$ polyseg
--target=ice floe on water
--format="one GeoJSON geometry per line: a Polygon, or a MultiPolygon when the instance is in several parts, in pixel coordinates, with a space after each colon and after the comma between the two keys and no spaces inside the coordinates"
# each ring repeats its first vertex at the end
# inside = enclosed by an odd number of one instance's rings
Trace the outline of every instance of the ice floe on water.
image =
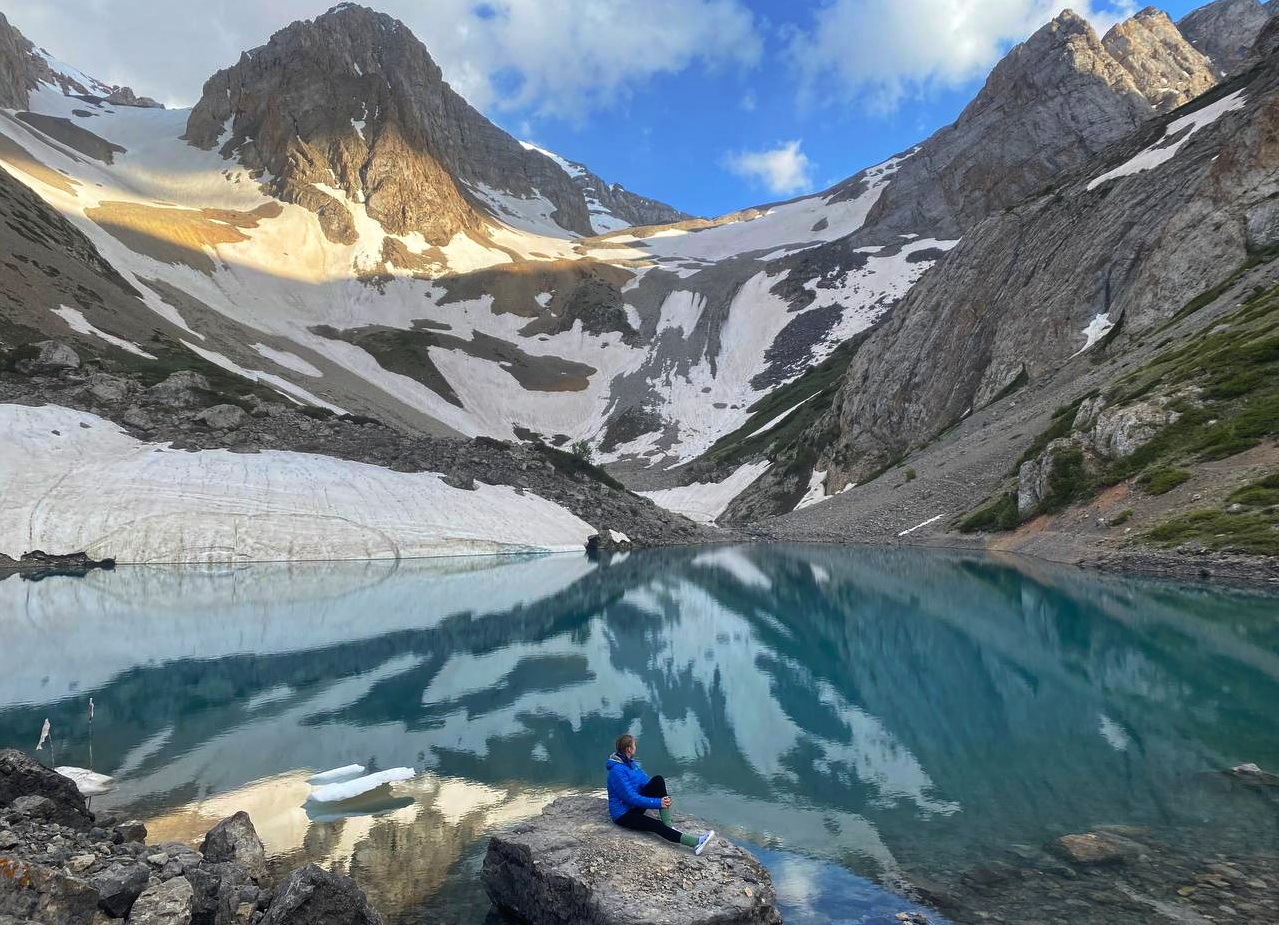
{"type": "Polygon", "coordinates": [[[308,797],[308,802],[321,803],[340,803],[368,794],[392,783],[412,779],[416,773],[412,768],[400,767],[313,787],[308,797]]]}

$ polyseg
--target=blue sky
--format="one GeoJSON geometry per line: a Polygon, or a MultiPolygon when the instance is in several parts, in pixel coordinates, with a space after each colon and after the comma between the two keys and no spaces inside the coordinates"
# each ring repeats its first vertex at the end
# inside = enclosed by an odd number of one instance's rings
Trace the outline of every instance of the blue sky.
{"type": "MultiPolygon", "coordinates": [[[[907,148],[956,117],[1000,55],[1066,6],[1104,28],[1139,8],[1130,0],[628,0],[363,0],[403,20],[422,39],[456,88],[509,132],[590,166],[600,176],[693,213],[709,215],[814,191],[907,148]]],[[[289,22],[323,13],[333,0],[212,0],[197,8],[167,0],[9,0],[7,15],[32,41],[95,76],[177,105],[193,103],[205,78],[289,22]]],[[[1195,0],[1168,0],[1158,5],[1176,19],[1201,4],[1195,0]]]]}

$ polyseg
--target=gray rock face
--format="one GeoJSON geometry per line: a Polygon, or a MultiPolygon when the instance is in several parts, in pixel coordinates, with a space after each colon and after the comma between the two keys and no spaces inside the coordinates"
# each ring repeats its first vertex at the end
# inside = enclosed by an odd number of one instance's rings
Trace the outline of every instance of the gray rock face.
{"type": "Polygon", "coordinates": [[[145,391],[148,401],[168,407],[189,407],[199,402],[199,397],[196,393],[202,391],[208,392],[210,385],[208,380],[200,374],[187,370],[183,370],[173,373],[164,380],[145,391]]]}
{"type": "Polygon", "coordinates": [[[1211,60],[1213,67],[1221,74],[1231,73],[1242,64],[1254,43],[1274,11],[1265,7],[1259,0],[1216,0],[1184,16],[1177,25],[1187,40],[1211,60]]]}
{"type": "Polygon", "coordinates": [[[0,920],[9,915],[21,922],[56,923],[60,925],[93,925],[98,904],[98,893],[84,881],[48,867],[27,862],[8,856],[0,856],[0,920]]]}
{"type": "Polygon", "coordinates": [[[24,797],[45,797],[54,804],[48,818],[61,824],[85,829],[93,822],[84,800],[73,782],[15,749],[0,750],[0,810],[24,797]]]}
{"type": "MultiPolygon", "coordinates": [[[[635,925],[710,925],[781,924],[768,871],[748,852],[718,837],[701,856],[656,837],[619,828],[610,821],[605,800],[588,797],[561,797],[547,807],[539,817],[491,838],[481,877],[492,902],[533,925],[571,922],[583,925],[635,925]]],[[[676,816],[675,826],[699,832],[705,824],[676,816]]]]}
{"type": "Polygon", "coordinates": [[[128,918],[128,925],[190,925],[192,917],[193,895],[191,884],[184,877],[177,877],[147,887],[134,904],[128,918]]]}
{"type": "Polygon", "coordinates": [[[81,363],[79,356],[71,347],[59,341],[45,341],[32,345],[38,349],[38,353],[35,357],[18,361],[18,366],[24,372],[31,374],[55,375],[64,371],[78,369],[81,363]]]}
{"type": "Polygon", "coordinates": [[[1166,427],[1177,420],[1180,415],[1167,409],[1160,402],[1139,402],[1125,407],[1101,411],[1097,416],[1088,438],[1091,449],[1099,456],[1113,460],[1128,456],[1147,443],[1166,427]]]}
{"type": "Polygon", "coordinates": [[[34,54],[32,44],[0,14],[0,107],[12,109],[26,109],[30,92],[36,85],[35,74],[38,60],[34,54]]]}
{"type": "Polygon", "coordinates": [[[248,419],[247,413],[241,408],[235,405],[221,404],[208,408],[196,415],[196,420],[215,430],[233,430],[242,426],[248,419]]]}
{"type": "Polygon", "coordinates": [[[906,159],[868,217],[867,226],[880,238],[889,233],[921,233],[940,238],[956,238],[978,221],[1018,201],[1127,134],[1154,112],[1131,73],[1108,52],[1091,26],[1071,11],[1066,11],[1014,49],[993,69],[983,88],[955,123],[926,140],[906,159]]]}
{"type": "Polygon", "coordinates": [[[116,864],[90,878],[90,884],[99,893],[99,906],[112,917],[119,918],[126,916],[139,896],[146,887],[150,877],[150,870],[146,864],[138,862],[116,864]]]}
{"type": "Polygon", "coordinates": [[[856,355],[831,409],[839,436],[825,454],[835,485],[858,480],[996,397],[1009,372],[1023,365],[1032,380],[1080,355],[1089,343],[1083,331],[1102,317],[1121,327],[1115,348],[1156,328],[1196,295],[1224,281],[1250,257],[1279,241],[1279,213],[1270,197],[1279,192],[1273,125],[1279,97],[1279,61],[1272,55],[1244,87],[1223,88],[1222,93],[1243,90],[1240,109],[1226,113],[1188,138],[1175,157],[1153,169],[1092,183],[1163,140],[1167,119],[1157,119],[1062,183],[1061,188],[982,222],[918,285],[856,355]]]}
{"type": "Polygon", "coordinates": [[[540,153],[527,150],[477,112],[445,83],[440,71],[423,46],[401,22],[354,4],[343,4],[309,22],[297,22],[276,33],[266,45],[245,53],[237,64],[212,76],[188,121],[186,139],[204,149],[220,146],[222,154],[270,175],[269,192],[317,213],[329,238],[351,244],[356,232],[345,203],[315,185],[339,188],[393,234],[422,233],[431,244],[445,244],[459,231],[483,235],[484,216],[466,186],[480,184],[524,197],[539,193],[555,205],[554,219],[566,229],[585,235],[593,233],[583,193],[562,169],[540,153]],[[226,120],[231,119],[229,138],[222,137],[226,120]]]}
{"type": "Polygon", "coordinates": [[[261,921],[261,925],[382,925],[382,917],[370,904],[353,879],[326,871],[313,863],[292,873],[277,889],[267,912],[261,921]]]}
{"type": "Polygon", "coordinates": [[[208,863],[235,862],[256,879],[264,878],[266,871],[266,858],[264,845],[258,836],[249,815],[242,811],[222,821],[207,833],[200,850],[208,863]]]}
{"type": "Polygon", "coordinates": [[[1148,7],[1131,18],[1114,26],[1103,38],[1103,46],[1131,75],[1135,84],[1147,99],[1156,112],[1167,112],[1195,98],[1216,84],[1218,77],[1208,59],[1187,40],[1163,11],[1148,7]]]}
{"type": "Polygon", "coordinates": [[[43,82],[59,87],[64,93],[101,98],[113,104],[157,108],[164,108],[161,104],[149,98],[137,96],[130,87],[111,87],[92,80],[88,86],[77,78],[54,71],[46,59],[36,53],[34,46],[0,14],[0,107],[23,110],[28,106],[30,92],[43,82]]]}

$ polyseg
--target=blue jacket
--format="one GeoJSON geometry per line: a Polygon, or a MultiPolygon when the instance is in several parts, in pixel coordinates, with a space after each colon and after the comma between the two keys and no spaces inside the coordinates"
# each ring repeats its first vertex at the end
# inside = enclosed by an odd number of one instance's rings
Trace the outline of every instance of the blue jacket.
{"type": "Polygon", "coordinates": [[[639,789],[649,782],[649,776],[645,773],[637,762],[615,753],[607,760],[606,767],[608,772],[607,785],[610,818],[615,820],[632,808],[646,809],[661,809],[661,798],[641,796],[639,789]]]}

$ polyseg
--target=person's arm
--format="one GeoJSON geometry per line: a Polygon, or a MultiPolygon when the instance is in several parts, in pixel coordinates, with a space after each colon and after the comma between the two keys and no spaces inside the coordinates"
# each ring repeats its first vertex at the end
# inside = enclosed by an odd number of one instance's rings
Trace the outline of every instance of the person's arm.
{"type": "Polygon", "coordinates": [[[644,809],[662,809],[662,803],[660,798],[645,797],[639,793],[638,788],[631,776],[619,767],[614,769],[611,773],[619,775],[623,802],[632,807],[644,809]]]}

